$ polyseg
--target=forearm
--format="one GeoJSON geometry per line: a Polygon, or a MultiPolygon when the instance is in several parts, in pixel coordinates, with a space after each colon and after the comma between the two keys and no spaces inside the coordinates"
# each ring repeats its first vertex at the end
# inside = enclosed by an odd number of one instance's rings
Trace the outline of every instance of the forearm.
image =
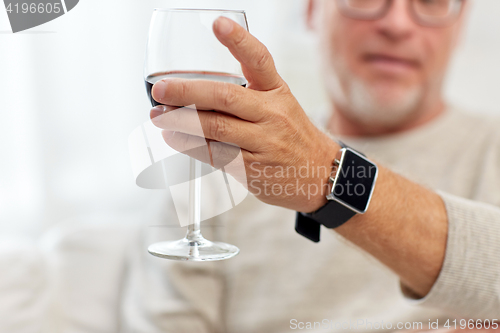
{"type": "Polygon", "coordinates": [[[434,192],[410,181],[379,165],[379,175],[368,211],[364,214],[358,214],[348,222],[335,230],[344,237],[372,255],[399,275],[402,283],[420,296],[425,296],[433,285],[441,269],[445,253],[448,224],[445,206],[440,196],[434,192]]]}

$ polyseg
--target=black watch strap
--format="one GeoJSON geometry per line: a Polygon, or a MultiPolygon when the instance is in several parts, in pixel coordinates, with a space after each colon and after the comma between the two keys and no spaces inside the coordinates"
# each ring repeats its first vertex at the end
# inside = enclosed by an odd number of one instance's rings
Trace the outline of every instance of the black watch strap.
{"type": "Polygon", "coordinates": [[[321,224],[315,220],[297,211],[296,216],[295,229],[297,233],[305,237],[314,242],[320,242],[320,230],[321,224]]]}
{"type": "Polygon", "coordinates": [[[335,228],[340,226],[352,218],[356,213],[343,205],[335,201],[330,201],[317,211],[311,214],[305,215],[297,211],[295,228],[296,232],[314,242],[320,242],[320,223],[316,220],[326,221],[322,223],[328,228],[335,228]]]}
{"type": "MultiPolygon", "coordinates": [[[[340,226],[352,218],[357,213],[334,200],[330,201],[318,210],[310,214],[305,214],[297,211],[295,227],[296,232],[314,242],[319,242],[320,240],[321,224],[317,221],[325,221],[321,223],[328,228],[335,228],[340,226]]],[[[348,147],[343,142],[337,141],[342,148],[348,147]]]]}

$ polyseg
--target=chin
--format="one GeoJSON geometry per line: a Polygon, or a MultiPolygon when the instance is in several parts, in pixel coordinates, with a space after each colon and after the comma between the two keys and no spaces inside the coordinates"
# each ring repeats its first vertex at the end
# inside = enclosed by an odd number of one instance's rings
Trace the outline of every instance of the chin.
{"type": "Polygon", "coordinates": [[[402,86],[401,83],[393,82],[383,82],[369,83],[352,75],[346,84],[329,84],[328,90],[335,101],[342,107],[344,115],[354,121],[366,127],[379,130],[384,129],[390,131],[402,126],[410,119],[412,118],[417,111],[423,97],[423,89],[419,86],[402,86]]]}
{"type": "Polygon", "coordinates": [[[422,98],[422,91],[418,87],[408,88],[395,88],[389,89],[386,87],[374,87],[368,86],[362,83],[357,84],[353,84],[350,93],[349,104],[350,116],[356,118],[356,120],[366,125],[375,126],[381,128],[391,129],[399,127],[403,125],[414,115],[422,98]]]}

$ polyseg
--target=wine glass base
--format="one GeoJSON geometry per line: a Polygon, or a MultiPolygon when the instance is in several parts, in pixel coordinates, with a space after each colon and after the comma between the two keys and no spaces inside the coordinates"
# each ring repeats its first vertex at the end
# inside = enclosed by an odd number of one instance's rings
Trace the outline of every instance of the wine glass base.
{"type": "Polygon", "coordinates": [[[182,261],[215,261],[228,259],[234,257],[239,253],[239,249],[235,246],[226,243],[218,242],[212,242],[207,240],[202,237],[199,237],[195,240],[189,240],[186,238],[180,240],[155,243],[149,246],[148,252],[153,255],[161,258],[182,261]]]}

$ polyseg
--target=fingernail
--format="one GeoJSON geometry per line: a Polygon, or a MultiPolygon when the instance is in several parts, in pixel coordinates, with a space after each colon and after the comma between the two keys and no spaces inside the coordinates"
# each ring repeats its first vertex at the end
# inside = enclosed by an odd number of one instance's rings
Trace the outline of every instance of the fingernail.
{"type": "Polygon", "coordinates": [[[151,109],[150,114],[150,118],[153,119],[164,114],[166,111],[166,106],[160,105],[151,109]]]}
{"type": "Polygon", "coordinates": [[[219,17],[215,22],[215,28],[219,34],[224,35],[229,35],[233,30],[233,23],[230,19],[223,17],[219,17]]]}
{"type": "Polygon", "coordinates": [[[163,80],[159,80],[161,81],[156,82],[153,87],[152,90],[152,95],[155,101],[159,102],[165,97],[166,93],[167,85],[169,84],[163,80]]]}

